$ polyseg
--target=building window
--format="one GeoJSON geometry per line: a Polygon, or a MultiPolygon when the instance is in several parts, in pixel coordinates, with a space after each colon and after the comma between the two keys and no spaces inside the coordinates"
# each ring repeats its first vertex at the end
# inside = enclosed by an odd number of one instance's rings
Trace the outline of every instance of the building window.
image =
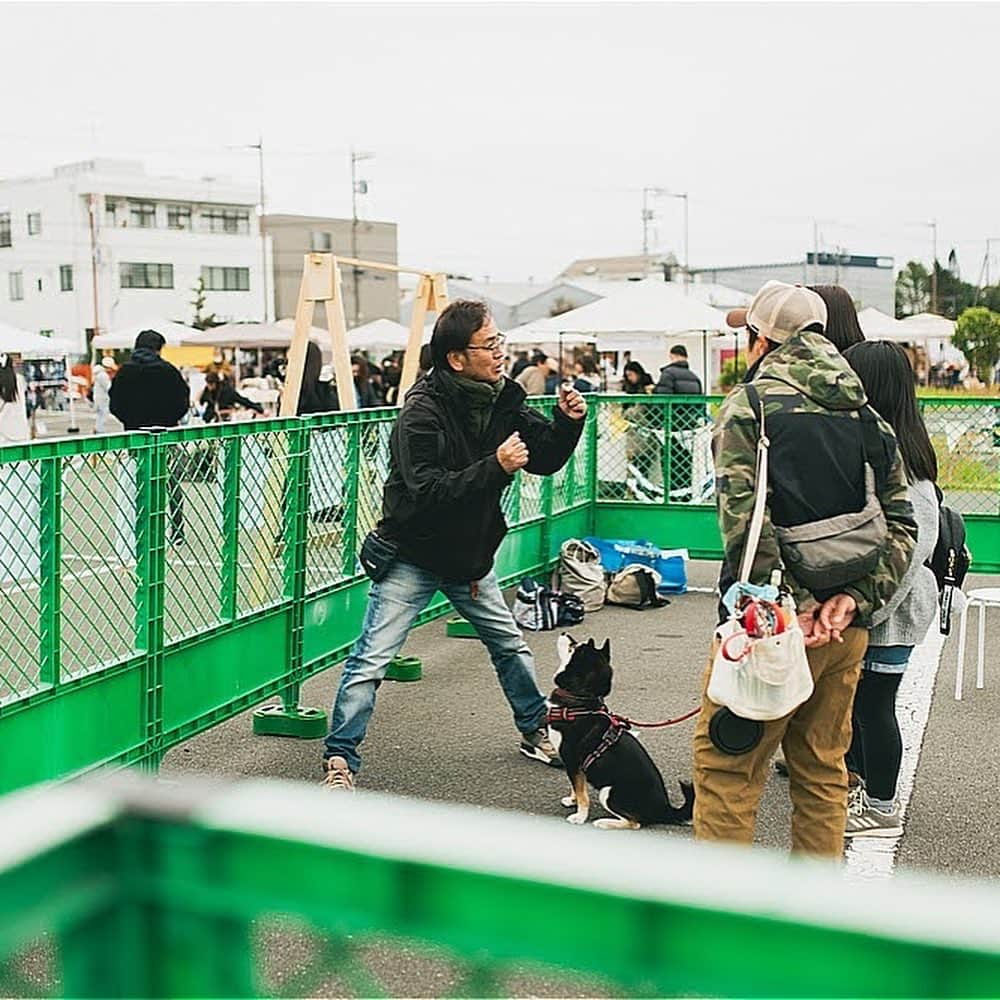
{"type": "Polygon", "coordinates": [[[130,225],[137,228],[155,228],[156,220],[155,204],[150,202],[129,202],[130,218],[130,225]]]}
{"type": "Polygon", "coordinates": [[[204,208],[201,213],[204,228],[210,232],[238,233],[247,234],[250,230],[250,215],[249,210],[238,209],[204,208]]]}
{"type": "Polygon", "coordinates": [[[249,268],[243,267],[201,267],[201,275],[206,290],[217,291],[249,291],[249,268]]]}
{"type": "Polygon", "coordinates": [[[109,227],[117,227],[117,202],[106,198],[105,203],[105,224],[109,227]]]}
{"type": "Polygon", "coordinates": [[[22,272],[9,272],[9,296],[11,301],[22,301],[24,298],[23,283],[23,276],[22,272]]]}
{"type": "Polygon", "coordinates": [[[12,246],[11,231],[11,216],[8,211],[7,213],[0,213],[0,247],[8,247],[12,246]]]}
{"type": "Polygon", "coordinates": [[[35,212],[27,214],[27,231],[29,236],[40,235],[42,230],[42,222],[41,213],[35,212]]]}
{"type": "Polygon", "coordinates": [[[176,230],[190,230],[191,226],[191,208],[187,205],[168,205],[167,212],[168,228],[176,230]]]}
{"type": "Polygon", "coordinates": [[[122,288],[157,289],[173,289],[173,264],[147,263],[121,263],[120,268],[120,284],[122,288]]]}
{"type": "Polygon", "coordinates": [[[60,288],[62,292],[73,291],[73,265],[62,265],[60,268],[60,288]]]}
{"type": "Polygon", "coordinates": [[[311,250],[318,252],[332,251],[332,234],[328,232],[313,231],[311,234],[311,250]]]}

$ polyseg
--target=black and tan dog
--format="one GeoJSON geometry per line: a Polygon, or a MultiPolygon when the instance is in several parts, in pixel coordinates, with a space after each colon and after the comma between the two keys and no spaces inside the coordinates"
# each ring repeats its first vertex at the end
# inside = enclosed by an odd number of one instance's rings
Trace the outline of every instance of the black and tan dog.
{"type": "Polygon", "coordinates": [[[614,818],[598,819],[593,825],[605,829],[638,829],[643,825],[684,823],[692,818],[694,795],[691,783],[680,781],[684,802],[678,809],[671,805],[662,776],[646,750],[622,722],[607,709],[604,700],[611,690],[610,639],[598,649],[592,639],[579,645],[565,632],[558,640],[560,670],[553,679],[556,687],[550,696],[548,724],[552,741],[558,750],[574,791],[561,800],[564,806],[577,808],[568,818],[569,822],[582,825],[588,819],[590,801],[588,783],[597,789],[600,803],[614,818]]]}

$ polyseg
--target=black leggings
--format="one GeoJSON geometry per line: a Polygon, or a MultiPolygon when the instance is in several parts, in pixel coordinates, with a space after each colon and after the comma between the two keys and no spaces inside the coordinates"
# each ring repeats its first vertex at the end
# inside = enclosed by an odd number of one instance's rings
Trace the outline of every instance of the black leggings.
{"type": "Polygon", "coordinates": [[[857,688],[853,710],[853,732],[851,745],[846,758],[847,769],[863,777],[869,795],[876,799],[888,801],[894,799],[902,756],[902,742],[895,711],[896,694],[902,679],[902,673],[885,673],[863,670],[857,688]]]}

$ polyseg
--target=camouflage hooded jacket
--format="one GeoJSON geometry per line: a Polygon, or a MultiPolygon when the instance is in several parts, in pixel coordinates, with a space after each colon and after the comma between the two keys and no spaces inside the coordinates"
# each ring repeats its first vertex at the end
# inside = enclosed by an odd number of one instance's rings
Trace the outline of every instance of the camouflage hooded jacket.
{"type": "MultiPolygon", "coordinates": [[[[863,508],[865,501],[864,464],[866,456],[861,418],[867,402],[861,381],[829,341],[818,333],[802,332],[766,354],[749,376],[762,401],[769,446],[768,503],[750,582],[765,583],[782,563],[773,525],[796,525],[863,508]]],[[[739,567],[754,502],[756,451],[760,428],[743,386],[733,389],[720,409],[713,437],[718,517],[728,570],[734,579],[739,567]]],[[[872,576],[837,589],[856,599],[858,623],[866,625],[872,613],[893,595],[909,563],[916,538],[916,527],[907,493],[905,473],[892,430],[881,418],[877,418],[881,455],[869,456],[875,466],[876,491],[886,519],[889,535],[872,576]]],[[[801,612],[810,610],[835,592],[810,592],[785,569],[782,575],[801,612]]]]}

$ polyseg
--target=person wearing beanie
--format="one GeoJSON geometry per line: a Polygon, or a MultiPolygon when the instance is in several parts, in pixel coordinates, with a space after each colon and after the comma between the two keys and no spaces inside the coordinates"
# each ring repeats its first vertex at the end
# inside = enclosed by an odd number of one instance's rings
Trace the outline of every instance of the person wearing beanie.
{"type": "MultiPolygon", "coordinates": [[[[126,431],[175,427],[190,409],[190,389],[179,370],[159,355],[166,340],[155,330],[144,330],[137,336],[129,360],[121,366],[111,384],[109,395],[111,413],[121,421],[126,431]]],[[[171,521],[171,543],[180,545],[184,539],[183,505],[179,471],[175,462],[171,462],[168,487],[171,521]]]]}

